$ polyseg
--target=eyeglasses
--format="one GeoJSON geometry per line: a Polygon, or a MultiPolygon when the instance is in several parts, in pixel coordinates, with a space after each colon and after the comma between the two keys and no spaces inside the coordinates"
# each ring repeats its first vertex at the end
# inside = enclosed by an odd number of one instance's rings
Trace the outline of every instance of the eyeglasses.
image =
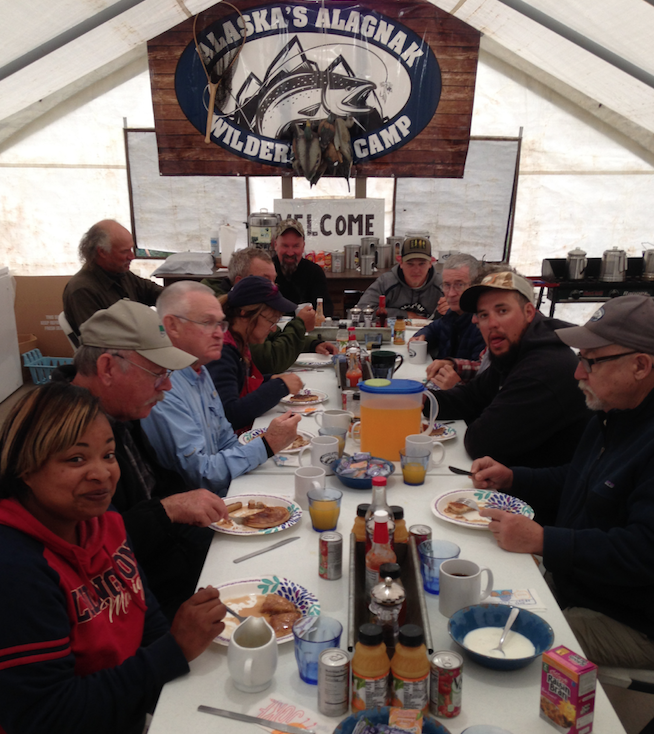
{"type": "Polygon", "coordinates": [[[173,370],[166,369],[164,373],[156,373],[138,364],[119,354],[112,355],[121,359],[154,376],[156,379],[154,383],[154,388],[159,389],[170,376],[172,374],[173,370]]]}
{"type": "Polygon", "coordinates": [[[261,315],[260,313],[260,317],[267,321],[271,326],[271,329],[273,326],[277,326],[278,319],[271,319],[264,314],[262,313],[261,315]]]}
{"type": "Polygon", "coordinates": [[[588,358],[582,357],[579,353],[577,356],[580,363],[585,371],[590,374],[593,365],[605,362],[616,360],[622,357],[640,353],[636,351],[630,351],[628,352],[596,358],[588,358]]]}
{"type": "Polygon", "coordinates": [[[442,285],[444,293],[450,290],[454,290],[455,292],[460,293],[467,289],[469,286],[469,284],[459,282],[451,283],[446,283],[444,281],[442,285]]]}
{"type": "Polygon", "coordinates": [[[229,328],[229,322],[225,320],[219,321],[215,320],[205,321],[203,322],[191,319],[181,315],[175,315],[175,317],[181,319],[194,323],[202,328],[206,333],[213,333],[218,327],[224,332],[229,328]]]}

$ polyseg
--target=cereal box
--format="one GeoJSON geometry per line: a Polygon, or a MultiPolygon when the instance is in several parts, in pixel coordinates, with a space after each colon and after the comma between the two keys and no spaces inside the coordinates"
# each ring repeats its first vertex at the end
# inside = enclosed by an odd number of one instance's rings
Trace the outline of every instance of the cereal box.
{"type": "Polygon", "coordinates": [[[597,666],[564,646],[560,646],[543,653],[542,660],[543,667],[541,685],[540,716],[553,724],[558,731],[567,734],[588,734],[592,731],[597,677],[597,666]]]}

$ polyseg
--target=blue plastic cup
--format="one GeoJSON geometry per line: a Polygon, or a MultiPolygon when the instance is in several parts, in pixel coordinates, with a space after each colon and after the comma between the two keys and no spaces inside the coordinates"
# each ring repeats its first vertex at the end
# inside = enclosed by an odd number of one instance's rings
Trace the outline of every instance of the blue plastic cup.
{"type": "Polygon", "coordinates": [[[425,540],[418,547],[421,563],[421,572],[423,580],[423,586],[424,590],[431,594],[438,595],[440,586],[439,578],[441,562],[451,558],[458,558],[461,549],[456,544],[446,540],[425,540]]]}
{"type": "Polygon", "coordinates": [[[330,617],[320,615],[305,617],[299,620],[293,625],[294,645],[295,655],[298,666],[300,678],[308,684],[317,685],[318,681],[318,664],[320,653],[326,649],[339,647],[341,634],[343,629],[341,623],[330,617]]]}

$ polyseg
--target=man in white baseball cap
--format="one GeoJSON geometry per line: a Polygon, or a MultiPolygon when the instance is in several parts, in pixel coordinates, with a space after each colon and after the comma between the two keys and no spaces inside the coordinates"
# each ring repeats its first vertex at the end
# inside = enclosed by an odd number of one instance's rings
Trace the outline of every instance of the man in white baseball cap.
{"type": "Polygon", "coordinates": [[[648,296],[633,295],[615,298],[602,305],[585,325],[556,330],[560,339],[579,350],[576,378],[590,408],[598,412],[587,427],[570,464],[544,469],[509,468],[485,456],[472,464],[474,486],[507,491],[529,503],[535,509],[538,522],[494,510],[482,510],[482,514],[491,518],[490,528],[501,547],[509,551],[541,554],[558,600],[586,656],[596,664],[633,668],[653,668],[654,660],[654,474],[654,301],[648,296]]]}

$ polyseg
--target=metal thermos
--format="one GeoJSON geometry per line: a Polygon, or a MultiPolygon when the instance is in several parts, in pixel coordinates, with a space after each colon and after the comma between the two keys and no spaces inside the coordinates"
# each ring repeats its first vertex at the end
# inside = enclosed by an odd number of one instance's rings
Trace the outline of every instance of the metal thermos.
{"type": "Polygon", "coordinates": [[[566,264],[567,274],[568,280],[580,280],[583,278],[587,265],[586,252],[578,248],[576,248],[568,252],[566,264]]]}
{"type": "Polygon", "coordinates": [[[268,250],[272,249],[272,241],[277,227],[281,220],[281,216],[276,213],[267,211],[265,209],[260,212],[248,215],[248,233],[249,245],[261,249],[268,250]]]}
{"type": "Polygon", "coordinates": [[[390,244],[381,244],[377,246],[377,255],[376,264],[379,269],[387,269],[392,267],[394,263],[394,246],[390,244]]]}
{"type": "Polygon", "coordinates": [[[601,264],[600,277],[600,281],[611,282],[621,282],[625,280],[626,274],[626,252],[615,247],[610,250],[604,251],[601,264]]]}
{"type": "Polygon", "coordinates": [[[367,255],[373,255],[376,249],[379,244],[379,237],[361,237],[360,256],[367,255]]]}
{"type": "Polygon", "coordinates": [[[373,275],[373,270],[374,263],[375,257],[371,253],[370,255],[360,255],[360,269],[361,275],[373,275]]]}
{"type": "Polygon", "coordinates": [[[644,251],[643,252],[643,274],[642,276],[644,280],[654,280],[654,249],[649,249],[644,251]]]}
{"type": "Polygon", "coordinates": [[[331,271],[334,273],[342,273],[344,270],[345,255],[344,252],[338,251],[333,251],[332,254],[332,258],[331,271]]]}
{"type": "Polygon", "coordinates": [[[357,262],[359,254],[359,244],[349,244],[344,246],[345,256],[345,270],[353,270],[357,268],[358,262],[357,262]]]}
{"type": "Polygon", "coordinates": [[[395,263],[395,258],[401,256],[401,251],[404,240],[404,237],[394,236],[388,236],[386,242],[394,248],[393,255],[395,263]]]}

